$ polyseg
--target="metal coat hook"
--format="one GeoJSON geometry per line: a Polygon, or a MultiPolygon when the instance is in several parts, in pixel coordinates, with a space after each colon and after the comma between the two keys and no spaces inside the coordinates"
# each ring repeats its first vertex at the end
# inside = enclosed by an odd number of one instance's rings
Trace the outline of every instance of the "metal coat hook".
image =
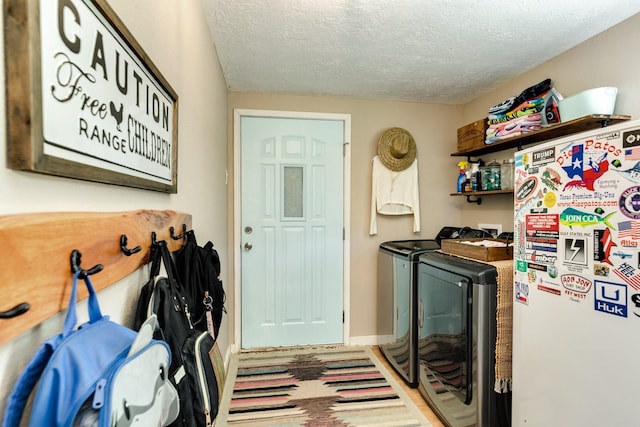
{"type": "Polygon", "coordinates": [[[81,258],[81,253],[76,249],[74,249],[71,254],[70,258],[71,270],[73,274],[80,272],[79,278],[83,279],[90,275],[92,275],[99,272],[103,270],[103,265],[99,264],[96,265],[87,270],[80,268],[81,258]]]}
{"type": "Polygon", "coordinates": [[[183,224],[183,234],[179,235],[175,235],[174,232],[175,230],[173,226],[170,227],[170,235],[173,240],[178,240],[182,239],[186,236],[187,228],[186,224],[183,224]]]}
{"type": "Polygon", "coordinates": [[[141,248],[140,246],[137,246],[133,248],[127,248],[127,236],[123,233],[120,238],[120,244],[121,250],[126,256],[130,256],[138,252],[140,252],[141,248]]]}
{"type": "Polygon", "coordinates": [[[17,305],[11,309],[3,312],[0,312],[0,318],[2,319],[6,319],[16,317],[22,314],[23,314],[30,309],[30,305],[27,303],[22,303],[17,305]]]}

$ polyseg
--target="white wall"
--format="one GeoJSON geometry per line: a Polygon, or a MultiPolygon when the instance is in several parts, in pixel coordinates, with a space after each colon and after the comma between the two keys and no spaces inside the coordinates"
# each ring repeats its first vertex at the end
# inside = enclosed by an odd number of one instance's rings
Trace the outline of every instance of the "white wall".
{"type": "MultiPolygon", "coordinates": [[[[199,0],[110,0],[108,2],[179,96],[178,126],[178,193],[171,195],[164,193],[69,179],[6,169],[5,104],[4,90],[0,91],[0,195],[0,215],[58,211],[127,211],[141,209],[173,210],[192,214],[194,228],[200,244],[211,240],[219,252],[223,263],[222,280],[227,281],[227,187],[225,181],[225,170],[227,166],[226,88],[210,33],[204,18],[199,0]]],[[[58,315],[12,341],[0,346],[0,413],[4,412],[5,400],[19,374],[41,342],[61,330],[62,315],[58,315]]],[[[102,311],[121,323],[129,324],[139,289],[149,274],[144,268],[99,294],[102,311]]],[[[228,345],[228,320],[225,316],[220,339],[223,355],[228,345]]],[[[0,257],[11,257],[7,248],[0,246],[0,257]]],[[[77,311],[86,319],[86,305],[82,304],[77,311]]],[[[4,84],[9,84],[5,81],[4,67],[0,69],[4,84]]],[[[4,66],[4,50],[0,51],[0,57],[4,66]]],[[[114,230],[114,238],[118,238],[118,232],[114,230]]]]}

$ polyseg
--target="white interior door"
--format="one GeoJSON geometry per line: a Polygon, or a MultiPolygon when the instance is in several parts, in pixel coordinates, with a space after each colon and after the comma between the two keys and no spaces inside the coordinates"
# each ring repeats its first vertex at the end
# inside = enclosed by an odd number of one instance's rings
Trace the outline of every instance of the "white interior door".
{"type": "Polygon", "coordinates": [[[343,247],[343,167],[344,121],[294,118],[254,117],[240,116],[241,170],[241,344],[242,348],[343,343],[343,262],[344,258],[343,247]]]}

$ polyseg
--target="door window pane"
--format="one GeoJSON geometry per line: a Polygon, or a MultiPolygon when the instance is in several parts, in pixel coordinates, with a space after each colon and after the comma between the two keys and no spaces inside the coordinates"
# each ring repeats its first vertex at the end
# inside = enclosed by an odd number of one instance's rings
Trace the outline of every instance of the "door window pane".
{"type": "Polygon", "coordinates": [[[303,218],[303,167],[299,166],[285,166],[283,172],[283,216],[286,218],[303,218]]]}

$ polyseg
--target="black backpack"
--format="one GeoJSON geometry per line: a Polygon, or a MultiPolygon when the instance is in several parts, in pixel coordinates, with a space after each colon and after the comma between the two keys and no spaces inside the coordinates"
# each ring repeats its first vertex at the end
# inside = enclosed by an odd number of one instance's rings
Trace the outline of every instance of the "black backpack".
{"type": "Polygon", "coordinates": [[[212,242],[208,241],[204,246],[198,246],[194,231],[190,230],[185,233],[186,242],[183,247],[174,253],[175,262],[178,278],[183,287],[185,295],[190,302],[192,321],[195,329],[206,330],[212,329],[214,336],[218,336],[223,314],[226,310],[224,305],[226,297],[222,282],[219,277],[220,273],[220,260],[219,255],[212,242]],[[208,319],[209,315],[211,320],[211,327],[208,326],[208,319]]]}
{"type": "Polygon", "coordinates": [[[156,338],[166,340],[171,352],[171,362],[169,370],[169,378],[176,388],[180,401],[180,412],[177,420],[170,425],[174,427],[201,427],[210,426],[218,412],[219,398],[217,380],[209,354],[215,343],[214,339],[207,331],[195,328],[192,323],[191,303],[178,277],[174,261],[165,241],[156,241],[152,247],[152,258],[149,279],[141,291],[135,317],[136,329],[149,315],[157,314],[161,335],[156,338]],[[163,264],[166,275],[160,273],[163,264]]]}

